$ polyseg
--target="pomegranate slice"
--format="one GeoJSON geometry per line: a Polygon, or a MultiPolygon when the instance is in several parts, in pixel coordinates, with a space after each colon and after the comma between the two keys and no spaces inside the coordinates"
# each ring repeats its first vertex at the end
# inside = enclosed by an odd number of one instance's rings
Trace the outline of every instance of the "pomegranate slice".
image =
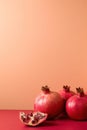
{"type": "Polygon", "coordinates": [[[23,112],[20,112],[20,119],[23,124],[30,126],[36,126],[44,122],[47,118],[48,114],[44,113],[37,111],[39,112],[31,112],[27,114],[23,112]]]}

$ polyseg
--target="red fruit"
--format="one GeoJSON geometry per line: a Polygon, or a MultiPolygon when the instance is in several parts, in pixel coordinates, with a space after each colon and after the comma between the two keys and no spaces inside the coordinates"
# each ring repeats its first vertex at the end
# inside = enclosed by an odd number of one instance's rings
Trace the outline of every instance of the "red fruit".
{"type": "Polygon", "coordinates": [[[56,92],[50,91],[51,90],[47,87],[49,86],[43,86],[42,88],[42,92],[36,97],[34,105],[34,110],[36,111],[40,111],[44,113],[47,113],[48,115],[48,119],[52,119],[53,118],[57,115],[61,113],[63,111],[64,103],[64,102],[60,95],[56,92]]]}
{"type": "Polygon", "coordinates": [[[87,97],[84,93],[83,88],[79,88],[81,87],[77,88],[76,87],[77,93],[77,95],[75,95],[69,98],[66,103],[66,111],[69,117],[76,120],[87,120],[87,97]]]}
{"type": "Polygon", "coordinates": [[[62,90],[59,91],[59,95],[60,94],[64,101],[64,107],[63,111],[58,118],[63,118],[67,117],[66,108],[65,110],[66,102],[71,96],[75,95],[75,93],[74,92],[70,90],[70,86],[66,85],[64,85],[62,90]]]}
{"type": "Polygon", "coordinates": [[[47,114],[46,113],[42,113],[38,111],[39,112],[34,112],[26,114],[27,113],[21,112],[20,113],[20,119],[23,124],[30,126],[36,126],[44,122],[47,118],[47,114]]]}
{"type": "Polygon", "coordinates": [[[74,92],[70,90],[70,86],[66,85],[66,87],[64,84],[63,89],[64,90],[60,90],[59,93],[61,96],[65,101],[72,96],[76,94],[74,92]]]}

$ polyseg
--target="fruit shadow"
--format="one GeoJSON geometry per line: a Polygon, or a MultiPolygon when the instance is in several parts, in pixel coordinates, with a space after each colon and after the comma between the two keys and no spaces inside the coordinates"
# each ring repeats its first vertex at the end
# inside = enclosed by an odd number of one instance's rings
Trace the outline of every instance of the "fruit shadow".
{"type": "Polygon", "coordinates": [[[48,120],[48,121],[45,122],[39,125],[40,126],[44,126],[48,127],[51,126],[55,126],[56,125],[57,127],[58,123],[59,122],[53,121],[48,120]]]}
{"type": "Polygon", "coordinates": [[[44,127],[48,127],[57,126],[59,124],[57,122],[53,121],[46,121],[43,123],[38,125],[33,127],[34,126],[24,126],[27,128],[31,127],[32,128],[37,128],[44,127]]]}

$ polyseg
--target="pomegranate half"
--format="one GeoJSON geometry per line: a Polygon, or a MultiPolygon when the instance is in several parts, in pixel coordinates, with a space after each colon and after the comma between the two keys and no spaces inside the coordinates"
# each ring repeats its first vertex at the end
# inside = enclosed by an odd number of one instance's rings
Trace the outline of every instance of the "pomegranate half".
{"type": "Polygon", "coordinates": [[[46,86],[42,86],[42,91],[36,98],[34,104],[34,111],[40,111],[44,113],[47,113],[48,115],[48,119],[50,119],[54,118],[60,114],[63,110],[64,105],[64,101],[60,95],[56,92],[52,91],[51,92],[49,88],[46,84],[46,86]]]}

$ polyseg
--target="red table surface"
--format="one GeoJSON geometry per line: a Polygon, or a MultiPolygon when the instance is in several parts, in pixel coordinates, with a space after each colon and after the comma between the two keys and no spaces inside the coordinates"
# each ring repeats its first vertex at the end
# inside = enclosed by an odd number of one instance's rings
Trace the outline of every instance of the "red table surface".
{"type": "Polygon", "coordinates": [[[87,121],[76,121],[68,119],[63,119],[51,121],[47,121],[42,124],[42,125],[35,127],[30,127],[24,125],[24,123],[23,125],[19,119],[19,112],[27,112],[28,114],[28,111],[18,110],[0,110],[0,130],[58,130],[56,129],[61,130],[87,130],[87,121]]]}

